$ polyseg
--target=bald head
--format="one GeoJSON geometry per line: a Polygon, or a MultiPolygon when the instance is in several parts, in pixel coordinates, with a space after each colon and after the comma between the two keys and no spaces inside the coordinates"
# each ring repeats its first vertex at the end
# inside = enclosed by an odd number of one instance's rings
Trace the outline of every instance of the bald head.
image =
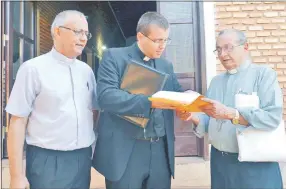
{"type": "Polygon", "coordinates": [[[241,44],[241,45],[246,43],[247,41],[245,34],[241,31],[236,29],[224,29],[226,30],[222,30],[220,33],[219,31],[218,38],[225,35],[234,36],[232,37],[237,39],[236,40],[237,44],[241,44]]]}

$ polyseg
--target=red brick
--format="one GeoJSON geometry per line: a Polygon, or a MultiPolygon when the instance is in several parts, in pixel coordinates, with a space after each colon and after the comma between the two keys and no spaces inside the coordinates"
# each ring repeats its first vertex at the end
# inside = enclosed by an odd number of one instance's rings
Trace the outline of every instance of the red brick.
{"type": "Polygon", "coordinates": [[[283,61],[282,57],[269,57],[269,62],[282,62],[283,61]]]}
{"type": "Polygon", "coordinates": [[[242,6],[241,9],[243,11],[250,11],[255,9],[255,6],[251,5],[244,5],[246,6],[242,6]]]}
{"type": "Polygon", "coordinates": [[[263,30],[263,27],[261,26],[256,26],[258,25],[254,26],[250,26],[247,28],[251,31],[259,31],[263,30]]]}
{"type": "Polygon", "coordinates": [[[267,49],[271,49],[271,45],[265,44],[261,44],[257,45],[257,48],[263,50],[267,49]]]}
{"type": "Polygon", "coordinates": [[[266,31],[259,31],[261,32],[257,32],[256,35],[262,37],[270,36],[270,32],[266,31]]]}
{"type": "Polygon", "coordinates": [[[259,24],[265,24],[270,23],[272,22],[268,19],[263,18],[265,19],[263,19],[262,17],[261,19],[257,19],[256,22],[259,24]]]}
{"type": "Polygon", "coordinates": [[[271,21],[273,23],[285,23],[285,19],[283,18],[272,18],[271,21]]]}
{"type": "Polygon", "coordinates": [[[264,12],[264,16],[267,17],[277,17],[278,16],[278,12],[272,12],[274,11],[270,12],[264,12]]]}
{"type": "Polygon", "coordinates": [[[231,18],[232,16],[232,14],[228,12],[224,12],[222,13],[218,13],[216,14],[216,18],[231,18]]]}
{"type": "Polygon", "coordinates": [[[256,7],[257,10],[262,11],[269,10],[271,7],[268,5],[260,5],[256,7]]]}
{"type": "Polygon", "coordinates": [[[260,17],[258,18],[262,17],[263,14],[260,12],[251,12],[250,14],[249,12],[249,17],[252,18],[253,18],[260,17]]]}
{"type": "Polygon", "coordinates": [[[256,33],[254,32],[246,32],[245,34],[247,38],[249,38],[256,37],[256,33]]]}
{"type": "Polygon", "coordinates": [[[279,27],[278,26],[277,24],[265,24],[267,25],[263,25],[264,30],[275,30],[279,27]]]}
{"type": "Polygon", "coordinates": [[[235,12],[233,14],[234,19],[235,18],[246,18],[248,15],[248,13],[244,12],[237,12],[239,13],[235,12]]]}
{"type": "Polygon", "coordinates": [[[280,40],[277,38],[266,38],[263,40],[267,43],[276,43],[280,40]]]}
{"type": "Polygon", "coordinates": [[[262,53],[264,56],[277,55],[277,51],[269,50],[267,51],[263,51],[262,53]]]}
{"type": "Polygon", "coordinates": [[[252,57],[256,57],[261,56],[261,52],[257,51],[251,51],[250,53],[252,57]]]}
{"type": "Polygon", "coordinates": [[[281,23],[280,28],[280,29],[285,30],[286,30],[286,25],[282,25],[281,23]]]}
{"type": "Polygon", "coordinates": [[[240,11],[240,7],[238,6],[228,6],[227,8],[226,6],[226,11],[231,12],[235,12],[240,11]]]}
{"type": "Polygon", "coordinates": [[[286,50],[284,51],[277,51],[277,54],[281,56],[282,56],[286,55],[286,50]]]}
{"type": "Polygon", "coordinates": [[[233,25],[233,28],[241,31],[246,31],[247,29],[247,27],[242,25],[233,25]]]}
{"type": "Polygon", "coordinates": [[[286,68],[286,63],[279,63],[275,66],[277,66],[277,68],[286,68]]]}
{"type": "Polygon", "coordinates": [[[279,40],[281,42],[286,42],[286,37],[280,37],[279,40]]]}
{"type": "Polygon", "coordinates": [[[286,44],[274,44],[273,47],[273,49],[286,49],[286,44]]]}
{"type": "Polygon", "coordinates": [[[252,38],[248,40],[250,43],[263,43],[263,38],[255,37],[257,38],[252,38]]]}
{"type": "Polygon", "coordinates": [[[249,45],[249,50],[256,50],[256,48],[257,50],[256,45],[249,45]]]}
{"type": "Polygon", "coordinates": [[[280,3],[276,5],[272,5],[272,10],[285,10],[285,5],[284,5],[281,3],[280,3]]]}
{"type": "Polygon", "coordinates": [[[284,31],[273,31],[271,32],[272,36],[285,36],[286,32],[284,31]]]}
{"type": "Polygon", "coordinates": [[[286,77],[284,76],[278,76],[278,81],[283,82],[285,82],[286,81],[286,77]]]}
{"type": "Polygon", "coordinates": [[[267,62],[266,58],[253,58],[253,62],[256,63],[266,63],[267,62]]]}

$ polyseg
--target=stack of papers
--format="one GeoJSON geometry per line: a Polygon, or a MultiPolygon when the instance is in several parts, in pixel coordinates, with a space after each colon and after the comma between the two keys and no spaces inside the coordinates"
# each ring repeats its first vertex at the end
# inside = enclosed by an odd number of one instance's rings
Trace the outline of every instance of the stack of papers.
{"type": "Polygon", "coordinates": [[[170,107],[170,109],[185,111],[192,112],[202,112],[200,108],[201,107],[210,103],[201,100],[205,97],[201,95],[201,94],[194,91],[180,92],[164,91],[160,91],[151,96],[149,100],[153,102],[159,102],[159,103],[170,107]]]}

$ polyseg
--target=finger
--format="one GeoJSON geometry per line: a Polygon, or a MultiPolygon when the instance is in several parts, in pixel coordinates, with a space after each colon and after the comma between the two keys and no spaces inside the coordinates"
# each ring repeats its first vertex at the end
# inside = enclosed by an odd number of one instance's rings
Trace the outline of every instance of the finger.
{"type": "Polygon", "coordinates": [[[217,102],[208,98],[202,98],[201,100],[205,101],[206,102],[212,103],[212,104],[217,102]]]}

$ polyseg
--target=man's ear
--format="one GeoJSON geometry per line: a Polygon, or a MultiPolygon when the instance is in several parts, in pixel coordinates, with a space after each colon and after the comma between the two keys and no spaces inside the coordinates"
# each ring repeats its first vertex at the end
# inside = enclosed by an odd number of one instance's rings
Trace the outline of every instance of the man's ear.
{"type": "Polygon", "coordinates": [[[137,41],[139,41],[144,37],[142,33],[140,32],[138,32],[137,35],[137,41]]]}
{"type": "Polygon", "coordinates": [[[57,36],[61,35],[60,34],[60,29],[57,27],[55,27],[54,30],[54,37],[57,36]]]}
{"type": "Polygon", "coordinates": [[[247,50],[249,50],[249,44],[247,43],[244,44],[244,49],[247,50]]]}

